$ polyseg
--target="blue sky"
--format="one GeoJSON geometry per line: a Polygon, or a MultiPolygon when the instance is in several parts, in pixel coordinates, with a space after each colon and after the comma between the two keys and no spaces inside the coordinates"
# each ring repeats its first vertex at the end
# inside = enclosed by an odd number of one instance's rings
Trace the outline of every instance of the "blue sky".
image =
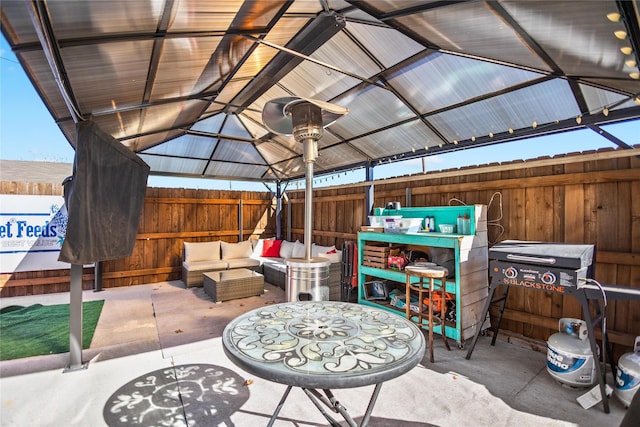
{"type": "MultiPolygon", "coordinates": [[[[0,45],[0,159],[12,160],[73,162],[74,151],[56,124],[28,79],[2,35],[0,45]]],[[[489,163],[525,159],[606,148],[616,148],[614,144],[591,130],[581,130],[486,147],[426,157],[426,172],[489,163]]],[[[181,187],[263,191],[266,187],[259,183],[245,183],[214,180],[156,177],[150,176],[148,185],[159,187],[181,187]]],[[[423,163],[421,159],[413,159],[402,164],[396,163],[374,167],[374,178],[378,179],[423,172],[423,163]]],[[[640,119],[635,121],[607,126],[603,128],[629,145],[640,144],[640,119]]],[[[360,170],[334,177],[316,178],[314,186],[324,186],[364,180],[364,172],[360,170]]],[[[293,183],[288,189],[300,188],[304,183],[293,183]]]]}

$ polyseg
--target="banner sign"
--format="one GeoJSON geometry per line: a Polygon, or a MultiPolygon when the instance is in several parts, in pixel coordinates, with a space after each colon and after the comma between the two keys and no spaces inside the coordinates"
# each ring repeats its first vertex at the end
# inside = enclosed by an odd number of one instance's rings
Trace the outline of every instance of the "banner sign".
{"type": "Polygon", "coordinates": [[[64,269],[70,268],[70,264],[57,261],[60,251],[65,236],[68,216],[63,196],[15,195],[0,194],[0,273],[64,269]]]}

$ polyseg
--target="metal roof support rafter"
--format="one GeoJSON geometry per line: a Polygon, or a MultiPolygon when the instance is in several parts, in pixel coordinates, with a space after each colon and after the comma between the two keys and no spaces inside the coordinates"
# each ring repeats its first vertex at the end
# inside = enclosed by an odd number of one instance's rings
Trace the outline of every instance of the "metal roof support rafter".
{"type": "Polygon", "coordinates": [[[58,87],[74,122],[77,123],[84,119],[74,95],[63,63],[58,44],[53,31],[49,13],[46,3],[35,0],[32,0],[27,8],[33,25],[38,37],[42,51],[55,78],[58,87]]]}
{"type": "MultiPolygon", "coordinates": [[[[303,61],[303,58],[292,57],[290,53],[279,51],[271,60],[255,77],[249,84],[244,87],[232,101],[234,104],[248,107],[267,91],[272,86],[274,81],[278,81],[303,61]]],[[[321,12],[302,29],[287,45],[287,49],[298,54],[307,55],[311,54],[326,42],[345,26],[344,18],[334,13],[321,12]]],[[[254,39],[255,42],[264,42],[260,39],[254,39]]]]}
{"type": "MultiPolygon", "coordinates": [[[[151,93],[156,80],[159,64],[164,46],[164,35],[166,34],[170,21],[174,4],[174,0],[166,0],[165,5],[156,30],[147,73],[147,77],[141,103],[144,104],[149,102],[151,97],[151,93]]],[[[144,127],[146,113],[147,109],[141,109],[139,113],[140,118],[138,128],[138,133],[140,133],[144,127]]]]}

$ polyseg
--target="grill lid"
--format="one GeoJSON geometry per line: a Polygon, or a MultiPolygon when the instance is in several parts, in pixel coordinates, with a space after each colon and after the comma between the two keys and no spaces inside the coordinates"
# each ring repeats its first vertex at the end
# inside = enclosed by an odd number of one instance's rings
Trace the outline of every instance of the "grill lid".
{"type": "Polygon", "coordinates": [[[594,253],[594,245],[574,244],[543,242],[510,240],[506,240],[493,246],[489,251],[489,258],[498,260],[537,265],[547,265],[559,268],[566,268],[577,269],[590,266],[592,264],[594,253]]]}

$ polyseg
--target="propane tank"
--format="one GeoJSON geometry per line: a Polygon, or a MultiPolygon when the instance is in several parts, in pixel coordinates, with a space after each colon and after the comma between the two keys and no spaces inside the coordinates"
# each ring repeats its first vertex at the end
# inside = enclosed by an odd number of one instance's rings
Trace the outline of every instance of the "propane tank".
{"type": "Polygon", "coordinates": [[[590,346],[586,324],[582,319],[562,318],[559,321],[559,332],[550,336],[547,342],[547,370],[552,377],[560,383],[572,387],[586,387],[596,383],[596,377],[594,359],[590,346]]]}
{"type": "Polygon", "coordinates": [[[640,336],[637,336],[635,340],[634,351],[630,353],[625,353],[619,358],[615,383],[615,394],[618,398],[627,408],[640,386],[640,336]]]}

